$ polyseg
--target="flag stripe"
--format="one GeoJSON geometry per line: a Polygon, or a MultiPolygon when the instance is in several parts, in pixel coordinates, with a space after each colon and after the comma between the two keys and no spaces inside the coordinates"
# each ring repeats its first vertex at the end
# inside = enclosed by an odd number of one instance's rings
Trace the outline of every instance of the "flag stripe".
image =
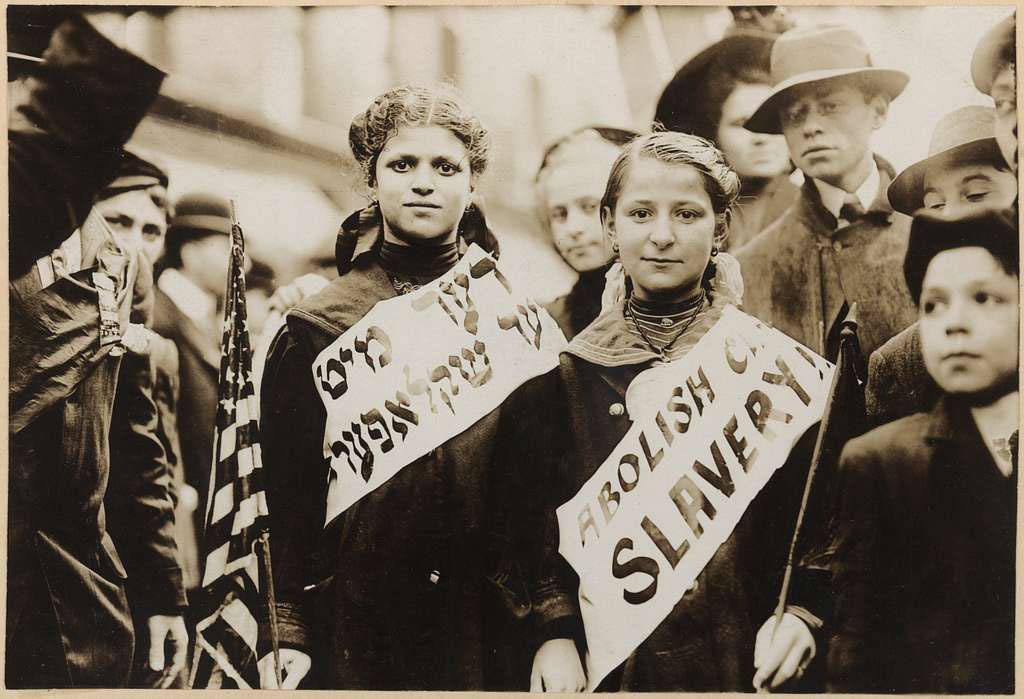
{"type": "Polygon", "coordinates": [[[232,225],[232,248],[228,274],[220,367],[215,442],[211,456],[213,464],[203,545],[205,567],[202,587],[195,606],[201,620],[196,628],[197,652],[191,686],[198,688],[219,686],[259,687],[257,656],[258,623],[266,604],[261,594],[259,568],[255,545],[269,524],[259,445],[258,404],[251,377],[252,354],[246,321],[243,236],[239,226],[232,225]]]}

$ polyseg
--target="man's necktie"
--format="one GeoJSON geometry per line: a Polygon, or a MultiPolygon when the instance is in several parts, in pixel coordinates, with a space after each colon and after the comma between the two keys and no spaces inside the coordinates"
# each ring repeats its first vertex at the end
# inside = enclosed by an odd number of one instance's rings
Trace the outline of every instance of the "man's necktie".
{"type": "Polygon", "coordinates": [[[838,221],[839,225],[848,225],[858,221],[865,217],[866,213],[865,209],[855,195],[847,193],[839,213],[838,221]]]}

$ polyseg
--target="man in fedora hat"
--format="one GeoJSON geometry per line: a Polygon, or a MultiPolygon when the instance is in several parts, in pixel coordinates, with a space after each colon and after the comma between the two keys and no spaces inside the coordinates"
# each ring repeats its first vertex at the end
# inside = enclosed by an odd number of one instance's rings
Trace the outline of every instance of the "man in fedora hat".
{"type": "Polygon", "coordinates": [[[1018,153],[1016,99],[1015,50],[1015,13],[1003,19],[988,31],[979,42],[972,57],[971,70],[972,78],[976,88],[993,99],[996,110],[996,122],[995,135],[1006,162],[1017,172],[1018,153]]]}
{"type": "Polygon", "coordinates": [[[836,359],[840,325],[853,303],[858,303],[859,340],[867,354],[914,321],[914,307],[903,285],[900,270],[910,219],[893,212],[884,195],[893,169],[871,151],[871,136],[886,120],[889,103],[901,93],[909,79],[902,71],[875,67],[861,37],[844,25],[821,25],[788,31],[775,41],[771,56],[772,91],[746,124],[748,130],[784,134],[791,158],[806,178],[796,203],[783,216],[737,253],[746,286],[744,309],[829,358],[836,359]]]}
{"type": "Polygon", "coordinates": [[[174,203],[174,213],[167,233],[155,298],[153,330],[174,342],[178,349],[180,385],[177,424],[185,475],[181,498],[194,507],[192,517],[196,540],[189,543],[190,557],[202,538],[213,447],[213,427],[215,423],[220,355],[221,315],[230,251],[231,214],[229,202],[220,196],[202,192],[184,194],[174,203]]]}
{"type": "MultiPolygon", "coordinates": [[[[946,218],[957,218],[987,207],[1011,208],[1017,196],[1017,180],[1004,160],[995,137],[996,112],[991,107],[967,106],[948,114],[935,126],[927,157],[911,165],[899,174],[889,187],[888,196],[893,208],[909,215],[920,209],[926,209],[946,218]]],[[[869,423],[878,425],[930,408],[939,395],[939,388],[924,369],[918,324],[914,323],[881,346],[870,356],[865,397],[869,423]]]]}
{"type": "Polygon", "coordinates": [[[159,70],[111,42],[75,11],[12,7],[8,9],[9,37],[30,36],[16,60],[25,68],[8,87],[9,283],[10,343],[7,588],[5,675],[7,688],[121,686],[128,680],[133,649],[133,632],[125,585],[125,572],[105,524],[103,500],[111,470],[108,436],[114,424],[115,390],[123,355],[122,333],[137,310],[146,312],[145,295],[138,282],[143,269],[136,254],[120,246],[93,205],[96,195],[117,172],[121,150],[154,99],[164,76],[159,70]]]}

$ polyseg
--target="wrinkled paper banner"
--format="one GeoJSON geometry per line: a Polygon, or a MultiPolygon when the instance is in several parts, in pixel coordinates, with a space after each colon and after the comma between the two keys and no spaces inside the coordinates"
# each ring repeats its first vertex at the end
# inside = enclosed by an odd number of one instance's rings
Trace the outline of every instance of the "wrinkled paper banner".
{"type": "Polygon", "coordinates": [[[781,465],[800,436],[822,416],[834,366],[780,332],[729,305],[721,318],[682,360],[658,369],[662,373],[646,387],[643,413],[629,415],[634,424],[615,450],[572,499],[558,508],[560,551],[580,576],[579,600],[587,639],[588,690],[593,690],[608,673],[622,663],[662,622],[731,533],[749,504],[781,465]]]}
{"type": "Polygon", "coordinates": [[[330,459],[326,524],[392,477],[396,472],[465,430],[500,405],[519,385],[556,367],[566,341],[559,327],[543,308],[513,288],[492,257],[473,244],[453,270],[415,292],[377,303],[371,311],[320,353],[313,364],[314,382],[327,411],[323,456],[330,459]]]}

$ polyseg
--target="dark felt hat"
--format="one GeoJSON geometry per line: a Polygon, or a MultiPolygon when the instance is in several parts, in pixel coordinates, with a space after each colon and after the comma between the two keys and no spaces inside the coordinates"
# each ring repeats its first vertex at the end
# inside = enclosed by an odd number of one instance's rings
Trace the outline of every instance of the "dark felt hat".
{"type": "Polygon", "coordinates": [[[1015,56],[1015,12],[999,22],[986,33],[979,42],[972,56],[971,71],[973,81],[978,90],[986,94],[990,94],[994,80],[998,72],[1007,61],[1007,56],[1015,56]]]}
{"type": "Polygon", "coordinates": [[[946,250],[964,247],[983,247],[998,259],[1010,262],[1015,270],[1019,264],[1019,246],[1016,217],[1011,210],[988,209],[955,219],[945,218],[933,212],[923,210],[915,214],[910,233],[904,264],[904,274],[907,286],[915,303],[919,303],[925,274],[929,264],[936,255],[946,250]]]}
{"type": "Polygon", "coordinates": [[[12,5],[7,8],[7,64],[9,81],[30,72],[43,63],[43,57],[55,28],[77,10],[64,6],[26,5],[12,5]]]}
{"type": "Polygon", "coordinates": [[[151,156],[144,158],[128,150],[122,150],[117,176],[104,190],[115,193],[137,189],[144,189],[156,186],[167,188],[169,181],[166,166],[157,159],[151,156]]]}
{"type": "Polygon", "coordinates": [[[213,234],[231,235],[231,214],[229,201],[222,197],[207,193],[188,193],[178,199],[174,206],[175,212],[168,231],[168,238],[183,236],[195,238],[213,234]]]}
{"type": "Polygon", "coordinates": [[[751,131],[777,134],[782,133],[778,110],[785,104],[787,94],[797,87],[811,83],[854,77],[872,84],[892,100],[902,92],[910,78],[902,71],[874,66],[869,52],[861,36],[847,26],[831,24],[797,28],[786,32],[777,39],[772,47],[770,72],[773,91],[746,123],[745,127],[751,131]]]}
{"type": "Polygon", "coordinates": [[[749,65],[769,72],[772,46],[778,35],[765,32],[742,31],[721,39],[703,50],[684,64],[665,87],[658,101],[653,121],[660,124],[667,130],[694,133],[699,121],[696,106],[699,100],[704,99],[707,92],[707,79],[710,72],[716,66],[728,66],[749,65]]]}
{"type": "Polygon", "coordinates": [[[907,167],[893,180],[887,191],[890,204],[894,210],[911,215],[923,206],[923,187],[925,175],[930,168],[950,163],[990,163],[996,166],[1005,166],[994,136],[995,110],[990,107],[978,106],[968,106],[956,110],[943,117],[935,127],[930,143],[927,157],[907,167]]]}

